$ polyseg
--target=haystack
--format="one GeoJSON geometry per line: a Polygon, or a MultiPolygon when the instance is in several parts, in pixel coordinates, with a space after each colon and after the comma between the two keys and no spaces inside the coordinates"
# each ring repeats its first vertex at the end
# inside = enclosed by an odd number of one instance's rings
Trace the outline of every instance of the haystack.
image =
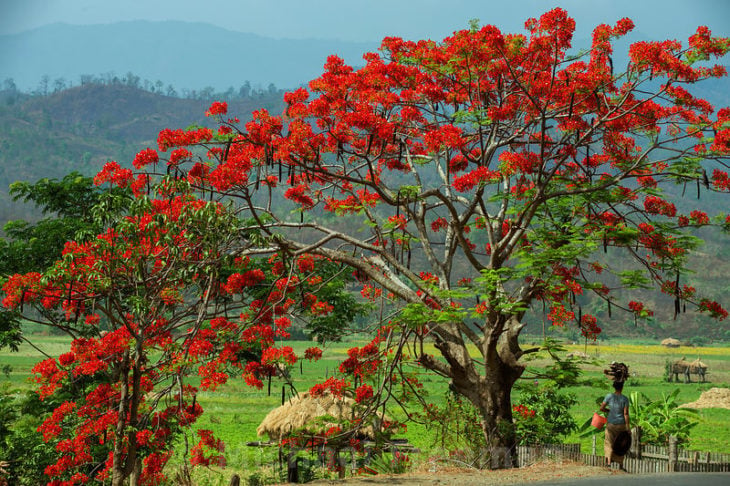
{"type": "Polygon", "coordinates": [[[730,409],[730,389],[726,388],[720,388],[714,387],[702,393],[700,397],[697,401],[684,404],[680,407],[687,408],[699,409],[710,408],[717,408],[730,409]]]}
{"type": "MultiPolygon", "coordinates": [[[[347,397],[336,397],[330,394],[313,397],[308,392],[290,400],[283,405],[271,411],[264,419],[257,429],[258,436],[268,435],[271,440],[279,440],[295,431],[309,434],[320,435],[332,427],[350,423],[357,418],[354,399],[347,397]]],[[[375,430],[380,428],[383,415],[372,418],[356,431],[359,435],[370,438],[374,438],[375,430]]]]}
{"type": "Polygon", "coordinates": [[[662,346],[674,348],[676,347],[680,347],[681,343],[679,340],[672,338],[667,338],[663,340],[662,339],[661,344],[662,346]]]}

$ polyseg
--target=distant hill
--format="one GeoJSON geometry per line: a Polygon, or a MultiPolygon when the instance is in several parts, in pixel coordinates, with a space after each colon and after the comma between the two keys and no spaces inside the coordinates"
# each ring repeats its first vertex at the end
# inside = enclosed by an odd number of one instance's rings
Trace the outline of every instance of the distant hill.
{"type": "Polygon", "coordinates": [[[0,36],[0,79],[13,78],[21,91],[35,89],[45,74],[52,80],[60,78],[77,85],[81,75],[115,74],[121,76],[130,71],[153,82],[160,80],[179,89],[200,89],[209,85],[218,90],[240,86],[246,80],[264,87],[271,83],[284,88],[293,88],[307,82],[319,74],[328,55],[335,53],[354,65],[362,64],[362,53],[377,49],[378,43],[359,43],[330,40],[295,40],[270,38],[227,30],[203,23],[130,21],[101,25],[82,26],[63,24],[54,24],[18,34],[0,36]]]}
{"type": "MultiPolygon", "coordinates": [[[[0,222],[23,217],[32,217],[32,208],[11,204],[7,192],[9,184],[18,180],[35,181],[43,177],[60,178],[74,169],[90,176],[95,174],[107,160],[115,160],[124,165],[130,166],[135,154],[146,146],[155,147],[158,132],[165,128],[183,128],[193,124],[206,125],[205,111],[210,105],[210,100],[193,100],[167,96],[120,84],[86,84],[45,96],[6,98],[0,105],[0,222]]],[[[283,110],[282,92],[258,92],[248,99],[229,102],[231,112],[245,121],[255,109],[266,108],[277,114],[283,110]]]]}

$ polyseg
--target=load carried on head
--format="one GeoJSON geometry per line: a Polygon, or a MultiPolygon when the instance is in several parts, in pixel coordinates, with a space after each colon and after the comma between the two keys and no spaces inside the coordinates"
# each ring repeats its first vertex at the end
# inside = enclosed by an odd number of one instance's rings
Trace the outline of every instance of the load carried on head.
{"type": "Polygon", "coordinates": [[[606,375],[614,381],[623,383],[628,379],[629,375],[629,371],[628,366],[623,363],[613,361],[610,365],[608,369],[604,370],[604,374],[606,375]]]}

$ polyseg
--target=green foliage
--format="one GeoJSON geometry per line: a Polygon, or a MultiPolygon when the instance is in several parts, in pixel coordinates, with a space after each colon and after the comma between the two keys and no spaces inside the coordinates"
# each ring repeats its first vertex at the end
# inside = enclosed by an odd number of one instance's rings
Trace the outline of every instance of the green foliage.
{"type": "Polygon", "coordinates": [[[16,311],[1,309],[0,312],[0,349],[6,348],[6,347],[13,351],[17,351],[19,346],[22,341],[22,333],[20,323],[21,323],[20,316],[16,311]]]}
{"type": "Polygon", "coordinates": [[[550,444],[562,442],[563,438],[577,429],[577,425],[573,417],[570,413],[570,408],[578,402],[574,394],[560,391],[556,385],[548,383],[543,385],[522,385],[517,388],[520,393],[520,405],[515,406],[514,419],[518,444],[550,444]]]}
{"type": "Polygon", "coordinates": [[[411,468],[412,464],[408,455],[397,451],[389,456],[385,453],[374,456],[367,467],[380,474],[402,474],[406,472],[411,468]]]}
{"type": "Polygon", "coordinates": [[[10,484],[21,486],[33,486],[44,483],[43,469],[53,462],[54,445],[45,443],[37,430],[42,421],[41,417],[48,413],[52,408],[49,403],[40,402],[36,394],[32,392],[16,397],[16,391],[10,390],[7,384],[0,389],[0,458],[9,463],[8,471],[10,484]]]}
{"type": "Polygon", "coordinates": [[[554,383],[557,388],[561,388],[569,386],[574,386],[578,384],[582,372],[580,366],[582,361],[576,358],[560,358],[565,351],[565,347],[557,340],[553,338],[548,337],[543,342],[542,349],[546,351],[551,358],[551,362],[547,364],[545,368],[539,371],[530,370],[530,373],[537,378],[549,380],[554,383]]]}
{"type": "Polygon", "coordinates": [[[327,302],[334,307],[333,311],[325,315],[315,315],[308,319],[306,328],[312,338],[316,338],[318,342],[335,341],[340,341],[345,333],[358,318],[367,315],[369,306],[358,301],[348,289],[348,285],[355,281],[350,272],[344,273],[339,265],[329,262],[319,261],[317,265],[317,272],[323,279],[323,283],[316,290],[316,294],[320,300],[327,302]]]}
{"type": "Polygon", "coordinates": [[[666,445],[671,435],[677,437],[679,444],[686,444],[689,440],[690,430],[697,425],[697,411],[692,409],[680,408],[677,399],[680,389],[675,389],[671,394],[663,394],[660,400],[651,400],[643,393],[632,392],[630,396],[630,416],[634,426],[642,427],[642,442],[647,444],[666,445]]]}
{"type": "Polygon", "coordinates": [[[128,191],[117,189],[107,192],[93,185],[93,180],[73,171],[61,180],[43,178],[32,184],[27,182],[16,182],[10,186],[10,193],[15,201],[21,201],[35,204],[42,213],[49,216],[34,223],[22,220],[8,221],[3,228],[7,239],[0,239],[0,275],[41,271],[52,265],[59,257],[66,242],[72,239],[83,239],[97,233],[100,227],[94,220],[94,206],[104,203],[100,209],[107,221],[124,210],[129,204],[128,191]]]}

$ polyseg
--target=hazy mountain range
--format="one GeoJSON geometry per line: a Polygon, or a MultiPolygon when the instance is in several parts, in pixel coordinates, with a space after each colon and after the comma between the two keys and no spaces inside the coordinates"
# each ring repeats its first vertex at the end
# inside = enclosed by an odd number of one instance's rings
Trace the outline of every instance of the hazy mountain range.
{"type": "Polygon", "coordinates": [[[180,89],[199,89],[208,86],[221,91],[231,86],[236,88],[247,80],[253,85],[267,86],[272,83],[281,88],[294,88],[319,75],[328,55],[337,54],[351,64],[362,64],[362,53],[378,49],[378,42],[360,43],[331,40],[286,40],[286,32],[276,32],[276,38],[230,31],[204,23],[130,21],[110,24],[85,26],[62,24],[54,24],[18,34],[0,36],[0,81],[12,77],[20,90],[34,90],[42,77],[47,75],[51,80],[62,78],[77,86],[81,75],[113,74],[121,76],[129,72],[153,82],[159,80],[180,89]]]}

